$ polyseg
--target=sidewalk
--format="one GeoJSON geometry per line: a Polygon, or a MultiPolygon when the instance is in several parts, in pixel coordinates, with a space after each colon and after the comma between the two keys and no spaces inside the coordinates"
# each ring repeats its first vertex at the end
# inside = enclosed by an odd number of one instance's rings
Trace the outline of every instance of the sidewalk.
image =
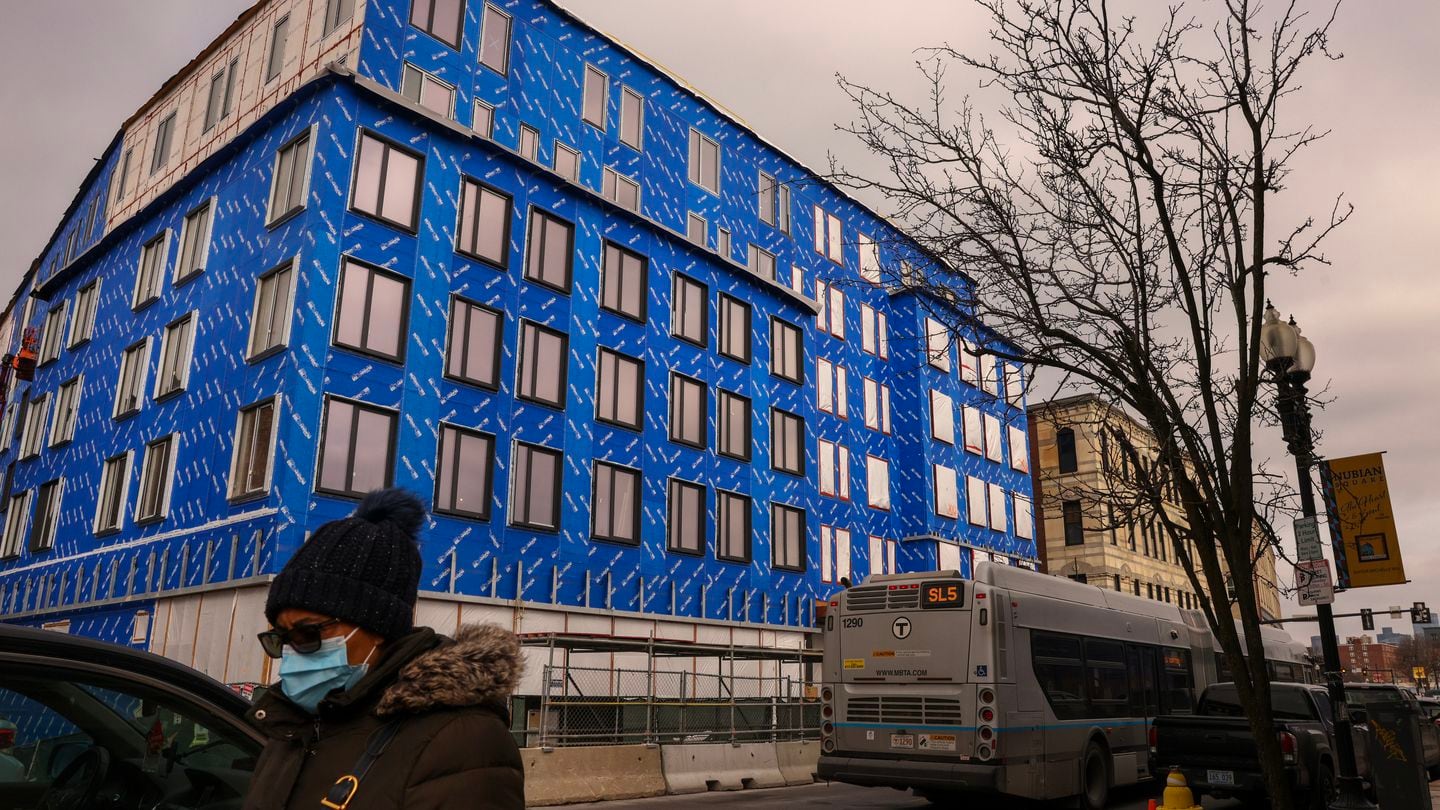
{"type": "Polygon", "coordinates": [[[1433,806],[1439,810],[1440,810],[1440,781],[1432,781],[1430,784],[1430,793],[1433,806]]]}

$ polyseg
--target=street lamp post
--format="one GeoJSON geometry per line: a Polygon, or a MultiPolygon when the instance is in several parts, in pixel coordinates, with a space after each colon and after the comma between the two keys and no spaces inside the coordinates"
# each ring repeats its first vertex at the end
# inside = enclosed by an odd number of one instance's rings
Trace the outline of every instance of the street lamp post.
{"type": "MultiPolygon", "coordinates": [[[[1290,452],[1295,458],[1302,514],[1311,519],[1317,515],[1311,473],[1315,458],[1306,386],[1315,362],[1315,347],[1301,334],[1292,317],[1289,323],[1281,322],[1278,311],[1267,302],[1265,321],[1261,328],[1260,347],[1262,358],[1273,375],[1278,389],[1278,408],[1284,437],[1290,452]]],[[[1332,810],[1372,810],[1376,806],[1366,798],[1358,775],[1350,719],[1346,705],[1337,634],[1331,604],[1319,604],[1317,612],[1321,635],[1325,674],[1332,711],[1338,764],[1337,795],[1329,805],[1332,810]]]]}

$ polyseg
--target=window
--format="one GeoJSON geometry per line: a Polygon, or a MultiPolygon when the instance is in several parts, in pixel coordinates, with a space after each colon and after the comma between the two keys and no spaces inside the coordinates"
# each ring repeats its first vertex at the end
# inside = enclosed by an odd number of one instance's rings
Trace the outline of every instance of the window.
{"type": "Polygon", "coordinates": [[[18,457],[22,460],[38,456],[44,446],[49,404],[47,394],[25,402],[24,419],[18,457]]]}
{"type": "Polygon", "coordinates": [[[212,225],[212,202],[207,201],[187,214],[182,227],[180,254],[175,270],[174,283],[179,284],[184,282],[204,271],[210,246],[212,225]]]}
{"type": "Polygon", "coordinates": [[[843,290],[833,285],[827,285],[823,282],[817,282],[817,301],[819,305],[819,311],[817,315],[817,323],[819,329],[843,340],[845,335],[844,314],[845,310],[843,290]]]}
{"type": "Polygon", "coordinates": [[[819,466],[819,488],[821,494],[846,500],[850,499],[850,455],[848,447],[822,439],[817,441],[817,451],[819,466]]]}
{"type": "Polygon", "coordinates": [[[955,469],[944,465],[936,464],[932,466],[934,484],[934,509],[938,516],[954,519],[959,519],[959,508],[958,477],[955,469]]]}
{"type": "Polygon", "coordinates": [[[644,102],[641,96],[629,88],[622,87],[620,138],[621,142],[637,150],[642,150],[643,138],[644,102]]]}
{"type": "Polygon", "coordinates": [[[453,48],[459,48],[464,9],[464,0],[412,0],[410,23],[414,26],[453,48]]]}
{"type": "Polygon", "coordinates": [[[982,479],[968,475],[966,479],[967,487],[966,497],[967,501],[967,519],[970,524],[983,527],[988,524],[989,506],[987,502],[988,490],[986,482],[982,479]]]}
{"type": "MultiPolygon", "coordinates": [[[[640,186],[630,178],[620,174],[610,167],[606,167],[603,172],[602,183],[602,193],[605,198],[610,200],[626,210],[639,211],[639,202],[640,186]]],[[[702,219],[701,243],[703,244],[703,221],[702,219]]]]}
{"type": "Polygon", "coordinates": [[[112,415],[116,420],[139,412],[148,372],[149,346],[147,338],[138,342],[127,348],[122,355],[116,392],[116,399],[112,415]]]}
{"type": "Polygon", "coordinates": [[[1003,444],[1000,421],[996,416],[989,414],[984,414],[984,430],[985,454],[988,460],[998,462],[1003,461],[1003,444]]]}
{"type": "Polygon", "coordinates": [[[1062,505],[1065,545],[1070,546],[1083,545],[1085,540],[1082,518],[1081,502],[1077,500],[1064,500],[1062,505]]]}
{"type": "Polygon", "coordinates": [[[772,226],[776,224],[777,210],[776,198],[777,194],[777,185],[774,177],[762,171],[759,173],[758,194],[759,216],[762,221],[772,226]]]}
{"type": "Polygon", "coordinates": [[[157,375],[154,396],[157,400],[184,390],[188,382],[188,374],[192,356],[195,319],[193,313],[183,317],[167,326],[162,339],[160,365],[157,375]]]}
{"type": "Polygon", "coordinates": [[[326,13],[322,36],[333,32],[343,23],[348,21],[352,18],[355,4],[355,0],[327,0],[326,13]]]}
{"type": "Polygon", "coordinates": [[[881,273],[878,244],[869,236],[860,233],[858,237],[858,244],[860,260],[860,274],[865,280],[875,284],[880,284],[882,280],[881,273]]]}
{"type": "Polygon", "coordinates": [[[120,199],[124,194],[127,186],[130,167],[134,149],[132,147],[124,151],[119,170],[115,175],[116,179],[112,197],[112,201],[120,199]]]}
{"type": "Polygon", "coordinates": [[[873,508],[885,510],[890,509],[889,464],[886,460],[873,456],[867,456],[867,491],[868,505],[873,508]]]}
{"type": "Polygon", "coordinates": [[[751,359],[750,323],[751,313],[751,306],[722,292],[719,297],[719,354],[749,365],[751,359]]]}
{"type": "Polygon", "coordinates": [[[837,216],[827,213],[827,248],[826,255],[833,262],[838,264],[843,262],[843,235],[841,223],[837,216]]]}
{"type": "Polygon", "coordinates": [[[73,317],[68,345],[71,349],[90,340],[93,334],[97,311],[100,280],[97,278],[80,289],[76,297],[73,317]]]}
{"type": "Polygon", "coordinates": [[[1006,498],[1006,493],[1000,485],[993,483],[988,483],[989,517],[989,527],[994,531],[1006,532],[1009,528],[1005,506],[1006,498]]]}
{"type": "Polygon", "coordinates": [[[960,340],[958,347],[961,377],[962,381],[974,387],[979,387],[978,357],[975,346],[967,340],[960,340]]]}
{"type": "Polygon", "coordinates": [[[61,498],[63,491],[63,480],[57,479],[42,484],[39,488],[36,501],[36,513],[29,540],[29,548],[32,553],[44,552],[53,548],[59,518],[61,498]]]}
{"type": "Polygon", "coordinates": [[[727,259],[731,259],[732,242],[731,239],[731,230],[724,228],[717,228],[717,252],[723,257],[727,259]]]}
{"type": "Polygon", "coordinates": [[[803,333],[799,327],[772,316],[771,323],[771,345],[770,372],[779,377],[798,384],[804,384],[804,356],[803,333]]]}
{"type": "Polygon", "coordinates": [[[925,322],[927,353],[928,361],[931,366],[947,373],[951,371],[950,346],[950,340],[949,333],[944,324],[932,318],[926,317],[925,322]]]}
{"type": "Polygon", "coordinates": [[[212,77],[207,96],[206,108],[203,131],[207,133],[229,112],[226,103],[227,89],[233,85],[233,73],[222,66],[212,77]]]}
{"type": "Polygon", "coordinates": [[[804,445],[805,441],[805,425],[803,419],[795,414],[771,408],[771,467],[776,470],[796,475],[804,475],[805,471],[804,445]]]}
{"type": "Polygon", "coordinates": [[[699,555],[704,553],[706,523],[705,486],[675,478],[670,478],[668,489],[667,547],[668,551],[699,555]]]}
{"type": "Polygon", "coordinates": [[[557,140],[555,144],[553,162],[554,171],[562,177],[572,182],[578,182],[580,161],[580,153],[557,140]]]}
{"type": "Polygon", "coordinates": [[[600,421],[637,430],[642,428],[644,409],[644,364],[639,360],[602,347],[599,352],[597,368],[596,401],[596,418],[600,421]]]}
{"type": "Polygon", "coordinates": [[[979,357],[980,365],[981,387],[987,393],[995,396],[998,392],[998,371],[997,360],[994,355],[986,354],[979,357]]]}
{"type": "Polygon", "coordinates": [[[494,110],[493,106],[482,101],[475,101],[471,129],[483,138],[489,139],[493,137],[494,110]]]}
{"type": "Polygon", "coordinates": [[[839,583],[842,579],[847,580],[851,575],[851,531],[822,525],[820,529],[821,561],[821,580],[825,583],[839,583]]]}
{"type": "Polygon", "coordinates": [[[508,64],[512,22],[510,17],[488,2],[484,7],[481,34],[479,60],[481,64],[503,75],[508,72],[508,64]]]}
{"type": "Polygon", "coordinates": [[[883,359],[888,358],[888,319],[884,312],[879,312],[867,304],[861,304],[862,349],[865,353],[877,356],[883,359]]]}
{"type": "Polygon", "coordinates": [[[448,339],[445,362],[445,373],[447,377],[494,390],[499,386],[503,324],[503,313],[457,296],[451,296],[448,339]]]}
{"type": "Polygon", "coordinates": [[[869,574],[887,574],[896,573],[896,550],[898,543],[894,540],[877,537],[872,535],[868,539],[868,559],[870,567],[869,574]]]}
{"type": "Polygon", "coordinates": [[[462,183],[456,251],[503,269],[507,264],[512,201],[508,195],[472,179],[465,179],[462,183]]]}
{"type": "Polygon", "coordinates": [[[26,524],[29,518],[29,503],[30,493],[28,490],[10,496],[4,527],[3,535],[0,535],[0,559],[19,556],[25,534],[26,524]]]}
{"type": "Polygon", "coordinates": [[[525,278],[558,291],[568,293],[570,289],[573,240],[573,225],[537,208],[531,208],[525,278]]]}
{"type": "Polygon", "coordinates": [[[268,399],[243,408],[238,415],[230,476],[228,497],[233,500],[262,494],[267,491],[270,485],[271,462],[274,452],[277,399],[268,399]]]}
{"type": "Polygon", "coordinates": [[[1081,639],[1037,632],[1032,634],[1032,650],[1034,671],[1052,709],[1058,719],[1069,720],[1084,718],[1087,713],[1085,697],[1086,691],[1086,679],[1081,651],[1081,639]]]}
{"type": "Polygon", "coordinates": [[[702,347],[708,344],[708,288],[699,282],[684,275],[675,274],[672,290],[672,316],[671,331],[674,336],[702,347]]]}
{"type": "Polygon", "coordinates": [[[707,223],[704,217],[698,214],[692,212],[688,214],[687,223],[687,239],[695,244],[705,247],[707,243],[707,223]]]}
{"type": "Polygon", "coordinates": [[[930,410],[931,432],[932,438],[945,443],[954,445],[955,441],[954,430],[954,409],[953,400],[947,395],[932,389],[930,393],[930,410]]]}
{"type": "Polygon", "coordinates": [[[804,571],[806,563],[805,550],[805,513],[803,509],[783,504],[771,504],[771,526],[772,568],[795,571],[804,571]]]}
{"type": "Polygon", "coordinates": [[[520,334],[519,357],[517,364],[517,395],[523,399],[560,408],[565,406],[568,353],[568,340],[565,334],[542,326],[530,321],[522,321],[520,334]]]}
{"type": "Polygon", "coordinates": [[[394,411],[333,397],[326,400],[320,447],[320,459],[316,491],[340,496],[361,497],[371,490],[391,486],[398,414],[394,411]]]}
{"type": "Polygon", "coordinates": [[[751,428],[751,400],[734,392],[719,390],[717,394],[717,452],[722,455],[745,461],[750,460],[752,443],[751,428]]]}
{"type": "Polygon", "coordinates": [[[977,409],[967,405],[962,408],[964,434],[963,438],[966,451],[979,455],[984,454],[983,425],[983,414],[977,409]]]}
{"type": "Polygon", "coordinates": [[[361,131],[351,204],[351,209],[414,232],[418,215],[421,182],[423,177],[423,160],[421,156],[387,142],[368,132],[361,131]]]}
{"type": "Polygon", "coordinates": [[[865,427],[887,434],[891,433],[890,406],[890,390],[888,385],[880,384],[873,380],[865,377],[864,384],[865,427]]]}
{"type": "Polygon", "coordinates": [[[171,150],[176,114],[173,110],[157,126],[150,172],[153,175],[168,162],[171,150]]]}
{"type": "Polygon", "coordinates": [[[751,499],[743,494],[717,490],[716,512],[717,516],[716,547],[716,555],[718,559],[734,562],[747,563],[751,561],[751,499]]]}
{"type": "Polygon", "coordinates": [[[700,448],[706,447],[706,438],[708,406],[708,391],[704,382],[676,373],[671,373],[670,385],[669,437],[671,441],[700,448]]]}
{"type": "Polygon", "coordinates": [[[310,152],[310,134],[308,130],[278,150],[273,171],[271,192],[268,205],[267,224],[273,225],[304,208],[308,191],[310,152]]]}
{"type": "Polygon", "coordinates": [[[1022,367],[1017,365],[1007,365],[1002,367],[1005,371],[1004,378],[1004,383],[1007,399],[1012,406],[1023,407],[1024,393],[1024,380],[1022,374],[1022,367]]]}
{"type": "Polygon", "coordinates": [[[647,259],[608,240],[604,245],[601,302],[603,308],[641,323],[645,321],[647,289],[647,259]]]}
{"type": "Polygon", "coordinates": [[[170,434],[147,445],[141,470],[141,488],[135,514],[136,524],[148,523],[163,520],[168,512],[171,485],[175,464],[176,434],[170,434]]]}
{"type": "Polygon", "coordinates": [[[453,118],[455,88],[431,74],[406,63],[403,68],[401,94],[406,98],[433,112],[446,118],[453,118]]]}
{"type": "Polygon", "coordinates": [[[820,411],[833,414],[841,418],[848,418],[848,375],[846,369],[835,364],[824,358],[818,358],[817,363],[817,406],[820,411]]]}
{"type": "Polygon", "coordinates": [[[562,469],[561,462],[562,454],[558,451],[532,444],[516,442],[512,459],[513,475],[510,523],[515,526],[552,531],[558,529],[562,469]]]}
{"type": "MultiPolygon", "coordinates": [[[[1011,468],[1025,473],[1029,471],[1028,456],[1028,444],[1026,431],[1018,427],[1011,425],[1007,427],[1007,431],[1011,468]]],[[[999,439],[997,434],[997,445],[999,439]]]]}
{"type": "Polygon", "coordinates": [[[776,259],[775,255],[751,243],[749,250],[748,265],[752,272],[761,277],[773,281],[778,280],[776,273],[776,259]]]}
{"type": "Polygon", "coordinates": [[[103,465],[97,503],[97,509],[94,524],[94,533],[103,534],[119,531],[123,523],[125,505],[128,498],[128,490],[130,467],[130,453],[123,453],[107,459],[103,465]]]}
{"type": "Polygon", "coordinates": [[[38,361],[42,366],[59,358],[63,341],[67,310],[66,301],[61,304],[50,309],[47,313],[43,328],[43,337],[41,343],[38,361]]]}
{"type": "Polygon", "coordinates": [[[435,499],[435,511],[441,513],[484,520],[490,519],[492,476],[494,465],[494,436],[489,434],[442,422],[440,426],[438,441],[435,499]]]}
{"type": "Polygon", "coordinates": [[[285,15],[279,18],[273,26],[265,77],[265,81],[268,82],[276,78],[280,73],[285,61],[289,32],[289,16],[285,15]]]}
{"type": "Polygon", "coordinates": [[[249,345],[249,359],[253,360],[262,355],[286,345],[291,317],[291,305],[293,266],[290,261],[263,274],[257,281],[249,345]]]}
{"type": "Polygon", "coordinates": [[[408,325],[409,280],[345,256],[343,266],[333,341],[335,345],[396,362],[403,362],[408,325]]]}
{"type": "Polygon", "coordinates": [[[1056,442],[1058,462],[1058,469],[1060,473],[1075,473],[1078,468],[1075,433],[1073,428],[1060,428],[1056,433],[1056,442]]]}
{"type": "Polygon", "coordinates": [[[518,151],[520,155],[533,162],[539,162],[539,132],[533,127],[521,124],[519,134],[518,151]]]}
{"type": "Polygon", "coordinates": [[[605,73],[590,65],[586,65],[583,92],[582,116],[583,120],[603,130],[606,126],[606,118],[608,95],[608,78],[605,73]]]}
{"type": "Polygon", "coordinates": [[[718,143],[691,128],[689,139],[689,178],[691,182],[719,195],[719,173],[720,153],[718,143]]]}
{"type": "Polygon", "coordinates": [[[788,185],[781,183],[778,188],[778,218],[779,222],[778,226],[781,232],[788,234],[791,232],[791,214],[790,189],[788,185]]]}
{"type": "Polygon", "coordinates": [[[50,446],[55,447],[73,440],[76,426],[81,390],[81,378],[77,376],[63,383],[57,391],[55,409],[52,418],[53,426],[51,430],[50,446]]]}
{"type": "Polygon", "coordinates": [[[592,497],[591,536],[597,539],[634,545],[640,543],[641,507],[640,503],[641,475],[640,470],[597,461],[594,465],[594,491],[592,497]]]}
{"type": "Polygon", "coordinates": [[[162,290],[165,264],[168,258],[168,243],[169,233],[167,229],[142,245],[132,301],[132,308],[139,309],[158,299],[162,290]]]}

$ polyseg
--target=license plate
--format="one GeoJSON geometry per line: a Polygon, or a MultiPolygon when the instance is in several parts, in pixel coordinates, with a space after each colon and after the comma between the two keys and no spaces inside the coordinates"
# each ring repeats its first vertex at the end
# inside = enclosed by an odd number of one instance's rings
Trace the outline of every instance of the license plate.
{"type": "Polygon", "coordinates": [[[890,748],[902,748],[913,749],[915,744],[915,738],[913,734],[892,734],[890,737],[890,748]]]}
{"type": "Polygon", "coordinates": [[[1207,770],[1207,783],[1214,785],[1234,785],[1234,772],[1226,770],[1207,770]]]}

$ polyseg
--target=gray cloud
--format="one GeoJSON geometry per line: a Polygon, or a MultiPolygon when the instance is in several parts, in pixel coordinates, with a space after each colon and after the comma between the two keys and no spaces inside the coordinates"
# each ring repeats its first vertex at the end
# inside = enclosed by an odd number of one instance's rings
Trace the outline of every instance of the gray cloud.
{"type": "MultiPolygon", "coordinates": [[[[1341,191],[1358,207],[1353,220],[1330,244],[1331,267],[1273,281],[1276,303],[1297,317],[1318,347],[1317,384],[1328,382],[1335,402],[1315,419],[1325,431],[1322,451],[1336,456],[1385,449],[1411,585],[1358,591],[1339,597],[1344,610],[1425,600],[1440,608],[1440,588],[1430,573],[1440,568],[1440,547],[1432,537],[1440,516],[1435,484],[1440,478],[1440,434],[1434,418],[1440,387],[1431,350],[1440,345],[1440,282],[1433,244],[1440,208],[1434,188],[1440,172],[1440,106],[1433,82],[1440,68],[1433,32],[1440,29],[1440,5],[1426,0],[1354,0],[1341,10],[1332,43],[1344,60],[1313,64],[1303,92],[1290,101],[1293,118],[1333,132],[1301,160],[1280,205],[1280,223],[1326,208],[1341,191]]],[[[680,75],[746,121],[767,139],[813,168],[826,167],[829,154],[863,164],[857,145],[837,136],[832,126],[853,114],[834,82],[835,73],[907,94],[918,91],[914,49],[944,42],[973,51],[986,47],[986,21],[968,4],[945,0],[908,0],[883,6],[857,0],[707,0],[564,0],[566,7],[680,75]]],[[[0,136],[0,283],[7,293],[43,245],[78,185],[123,119],[245,8],[250,0],[164,0],[11,2],[0,6],[0,107],[8,111],[0,136]]],[[[978,91],[971,76],[952,73],[954,97],[978,91]]],[[[1284,465],[1278,435],[1260,447],[1284,465]]],[[[1293,625],[1295,636],[1308,639],[1310,626],[1293,625]]]]}

